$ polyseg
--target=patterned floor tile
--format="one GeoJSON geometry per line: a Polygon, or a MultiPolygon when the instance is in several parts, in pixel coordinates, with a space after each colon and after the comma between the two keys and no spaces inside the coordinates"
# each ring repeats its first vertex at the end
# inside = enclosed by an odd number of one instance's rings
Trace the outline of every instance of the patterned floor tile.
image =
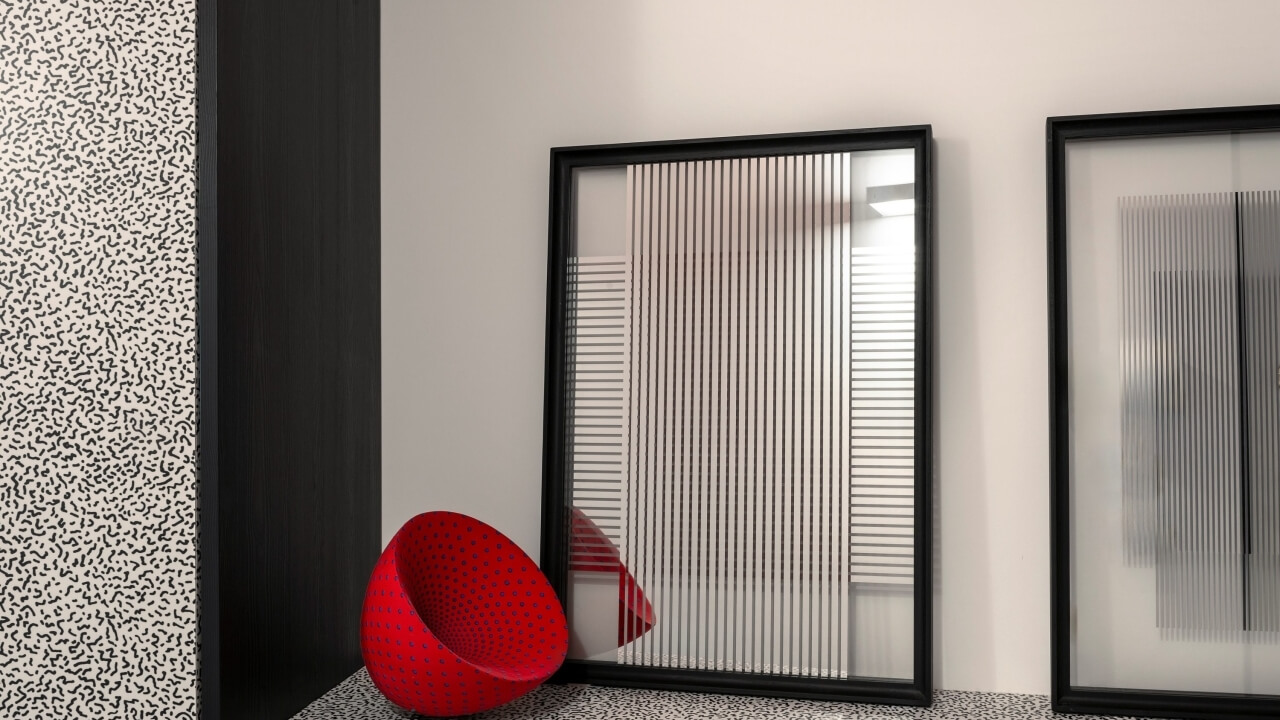
{"type": "MultiPolygon", "coordinates": [[[[688,718],[714,720],[894,720],[905,718],[936,720],[1043,720],[1054,718],[1065,720],[1105,720],[1096,716],[1052,714],[1047,696],[1018,694],[936,690],[932,708],[873,706],[844,703],[627,689],[580,685],[547,685],[504,707],[470,717],[476,720],[577,720],[589,718],[625,718],[629,720],[681,720],[688,718]]],[[[419,717],[392,705],[378,692],[362,669],[298,714],[293,720],[402,720],[419,717]]]]}

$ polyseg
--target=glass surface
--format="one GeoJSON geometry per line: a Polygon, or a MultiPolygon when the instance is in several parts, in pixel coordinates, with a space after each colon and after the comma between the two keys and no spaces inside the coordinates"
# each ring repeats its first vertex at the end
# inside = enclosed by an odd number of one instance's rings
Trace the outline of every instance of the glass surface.
{"type": "Polygon", "coordinates": [[[915,238],[913,150],[896,150],[733,160],[661,163],[576,171],[572,249],[568,263],[567,456],[573,521],[569,582],[570,658],[630,664],[835,678],[864,677],[911,679],[913,661],[915,238]]]}
{"type": "Polygon", "coordinates": [[[1280,168],[1280,135],[1261,133],[1073,142],[1067,146],[1072,654],[1071,683],[1076,687],[1280,694],[1280,578],[1280,483],[1276,449],[1280,359],[1277,308],[1280,303],[1280,193],[1280,168]]]}

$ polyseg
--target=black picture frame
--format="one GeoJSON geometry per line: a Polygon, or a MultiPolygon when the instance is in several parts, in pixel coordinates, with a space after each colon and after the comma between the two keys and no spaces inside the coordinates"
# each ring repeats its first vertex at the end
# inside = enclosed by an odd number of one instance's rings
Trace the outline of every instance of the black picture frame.
{"type": "Polygon", "coordinates": [[[1239,720],[1280,717],[1280,696],[1118,689],[1074,686],[1071,682],[1071,638],[1070,437],[1068,316],[1067,145],[1074,142],[1123,138],[1164,137],[1280,130],[1280,105],[1234,107],[1048,117],[1046,125],[1047,164],[1049,348],[1051,592],[1051,704],[1055,712],[1198,719],[1239,720]]]}
{"type": "Polygon", "coordinates": [[[914,149],[915,173],[916,297],[914,534],[915,538],[912,680],[826,679],[720,671],[648,667],[569,659],[551,681],[656,689],[917,706],[929,706],[932,698],[932,405],[933,199],[933,163],[931,126],[916,126],[555,148],[551,150],[545,377],[541,566],[562,601],[567,597],[569,521],[563,444],[565,421],[566,259],[571,240],[571,221],[574,213],[573,174],[577,169],[634,164],[894,149],[914,149]]]}

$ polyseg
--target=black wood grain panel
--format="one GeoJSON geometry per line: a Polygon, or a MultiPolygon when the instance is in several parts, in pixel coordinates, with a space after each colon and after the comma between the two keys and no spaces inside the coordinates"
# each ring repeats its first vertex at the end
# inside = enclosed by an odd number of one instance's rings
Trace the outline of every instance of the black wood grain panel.
{"type": "Polygon", "coordinates": [[[247,720],[287,718],[360,667],[358,620],[364,587],[380,549],[379,226],[378,3],[374,0],[217,0],[217,351],[218,634],[221,717],[247,720]]]}

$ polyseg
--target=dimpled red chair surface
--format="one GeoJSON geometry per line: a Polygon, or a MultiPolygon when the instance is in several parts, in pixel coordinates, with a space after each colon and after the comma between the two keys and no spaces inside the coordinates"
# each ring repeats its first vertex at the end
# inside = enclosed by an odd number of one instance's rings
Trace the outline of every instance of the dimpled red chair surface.
{"type": "Polygon", "coordinates": [[[441,511],[421,514],[408,521],[395,535],[376,564],[366,592],[361,621],[361,647],[366,668],[375,686],[394,704],[423,715],[447,718],[489,710],[527,693],[549,678],[563,664],[568,648],[567,622],[560,602],[539,568],[519,547],[489,525],[462,514],[441,511]]]}

